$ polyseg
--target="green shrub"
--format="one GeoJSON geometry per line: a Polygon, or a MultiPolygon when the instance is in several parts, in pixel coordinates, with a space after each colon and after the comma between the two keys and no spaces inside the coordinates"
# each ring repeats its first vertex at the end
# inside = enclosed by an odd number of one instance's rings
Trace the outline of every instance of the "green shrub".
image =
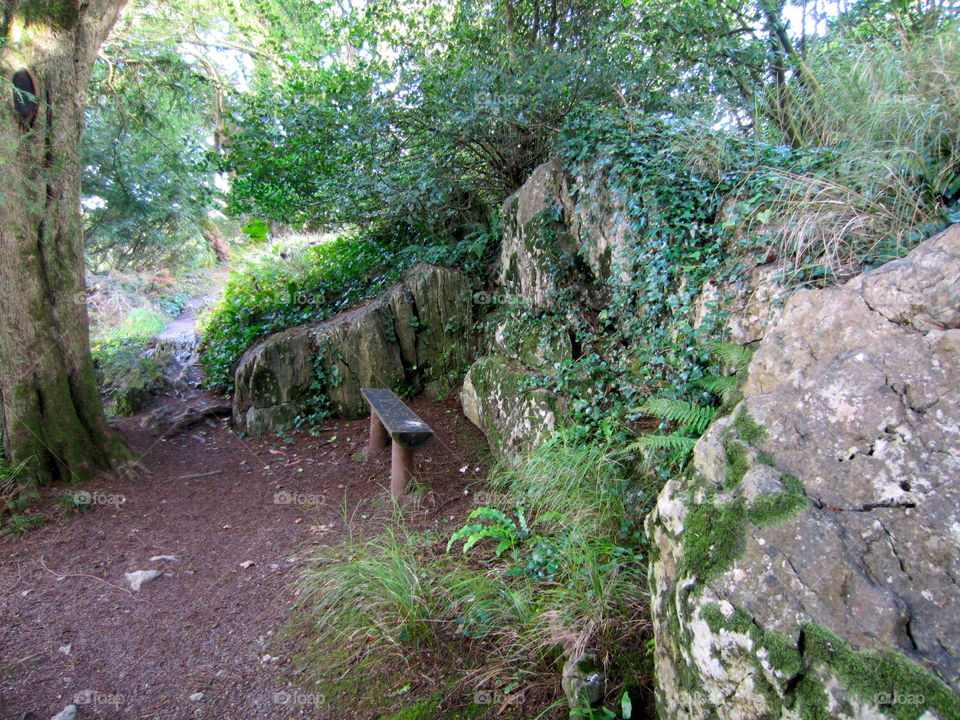
{"type": "Polygon", "coordinates": [[[753,220],[761,213],[770,220],[771,242],[781,256],[790,260],[799,279],[817,281],[842,279],[905,254],[918,243],[951,222],[960,221],[960,39],[955,22],[939,30],[913,36],[894,33],[892,37],[861,40],[838,33],[813,42],[808,62],[818,82],[817,96],[827,100],[805,105],[817,109],[809,119],[808,144],[828,149],[823,166],[816,172],[784,172],[779,175],[780,192],[771,202],[754,207],[753,220]]]}

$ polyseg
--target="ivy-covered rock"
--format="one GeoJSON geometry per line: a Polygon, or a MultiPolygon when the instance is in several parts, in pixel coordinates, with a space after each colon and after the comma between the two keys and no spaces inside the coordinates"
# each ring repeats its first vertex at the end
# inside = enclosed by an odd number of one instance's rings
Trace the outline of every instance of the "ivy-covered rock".
{"type": "Polygon", "coordinates": [[[252,434],[286,430],[315,416],[332,413],[345,418],[363,417],[369,411],[359,392],[362,387],[387,387],[408,395],[423,392],[438,398],[450,393],[467,368],[473,349],[473,309],[468,280],[458,271],[421,263],[405,274],[402,282],[390,288],[383,296],[318,324],[292,328],[266,337],[243,354],[235,373],[234,422],[239,430],[252,434]]]}
{"type": "Polygon", "coordinates": [[[754,354],[742,400],[729,416],[717,420],[696,446],[694,464],[684,476],[669,481],[646,526],[656,551],[650,577],[655,634],[658,701],[663,718],[882,718],[939,720],[960,717],[960,382],[960,226],[955,226],[904,257],[837,288],[796,293],[754,354]]]}
{"type": "Polygon", "coordinates": [[[464,381],[460,396],[465,415],[483,431],[493,451],[500,455],[512,456],[535,447],[544,441],[554,430],[563,414],[562,404],[557,396],[545,389],[530,387],[531,374],[504,356],[491,355],[480,358],[472,365],[464,381]]]}

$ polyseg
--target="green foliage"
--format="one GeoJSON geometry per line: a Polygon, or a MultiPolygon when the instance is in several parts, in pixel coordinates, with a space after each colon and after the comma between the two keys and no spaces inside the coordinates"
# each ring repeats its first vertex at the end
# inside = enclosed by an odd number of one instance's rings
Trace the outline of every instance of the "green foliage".
{"type": "Polygon", "coordinates": [[[213,94],[208,82],[171,44],[154,45],[147,49],[120,42],[110,46],[97,60],[91,90],[93,100],[86,109],[83,145],[83,181],[86,250],[89,264],[97,268],[135,268],[179,265],[211,259],[201,229],[216,196],[212,171],[206,164],[210,119],[204,103],[213,94]]]}
{"type": "Polygon", "coordinates": [[[441,576],[429,567],[423,539],[404,533],[388,531],[377,537],[349,543],[332,553],[327,562],[308,573],[303,582],[303,606],[308,607],[312,647],[317,650],[326,650],[339,656],[337,662],[354,663],[404,645],[419,648],[432,648],[438,646],[437,621],[443,616],[445,599],[439,585],[441,576]]]}
{"type": "Polygon", "coordinates": [[[93,358],[99,386],[109,412],[114,415],[125,416],[137,411],[156,388],[160,386],[163,375],[164,365],[158,356],[152,339],[156,333],[149,334],[115,335],[107,339],[96,341],[92,347],[93,358]]]}
{"type": "Polygon", "coordinates": [[[253,220],[246,223],[242,226],[242,232],[254,242],[262,242],[266,241],[269,235],[269,224],[262,220],[253,220]]]}
{"type": "Polygon", "coordinates": [[[644,414],[651,415],[680,424],[686,431],[698,435],[702,434],[712,421],[716,413],[716,407],[702,406],[691,402],[667,398],[651,398],[640,405],[638,411],[644,414]]]}
{"type": "Polygon", "coordinates": [[[634,5],[620,1],[554,3],[551,10],[529,0],[509,3],[457,3],[443,7],[423,1],[395,5],[375,4],[348,7],[326,0],[306,6],[267,2],[286,51],[281,66],[269,68],[272,79],[242,97],[238,115],[246,131],[235,138],[227,164],[238,172],[232,195],[234,209],[274,220],[330,226],[346,223],[404,228],[421,237],[462,237],[465,228],[524,182],[532,169],[546,158],[551,142],[568,115],[583,104],[615,104],[626,92],[646,109],[672,109],[695,103],[692,93],[668,93],[671,82],[682,83],[678,75],[652,77],[633,36],[634,5]],[[663,92],[648,92],[655,83],[663,92]]]}
{"type": "MultiPolygon", "coordinates": [[[[858,26],[842,22],[837,32],[812,42],[807,62],[816,79],[817,113],[807,121],[806,144],[830,149],[818,172],[783,173],[778,182],[782,190],[771,201],[755,206],[754,221],[761,212],[769,219],[768,234],[779,255],[789,260],[799,279],[817,283],[842,279],[905,254],[918,243],[960,216],[960,39],[955,8],[951,22],[916,31],[887,22],[884,37],[863,38],[858,26]]],[[[809,90],[797,98],[797,107],[810,107],[809,90]]],[[[891,14],[908,12],[902,3],[891,14]]],[[[886,3],[862,3],[876,8],[886,3]]]]}
{"type": "Polygon", "coordinates": [[[718,397],[723,405],[727,405],[731,403],[736,396],[740,383],[739,379],[734,375],[727,376],[708,376],[697,380],[695,384],[718,397]]]}
{"type": "Polygon", "coordinates": [[[750,364],[753,354],[753,350],[746,346],[734,343],[714,342],[709,342],[706,346],[712,357],[721,362],[732,367],[735,371],[750,364]]]}
{"type": "Polygon", "coordinates": [[[515,521],[497,508],[481,507],[470,513],[467,520],[483,519],[492,521],[492,524],[480,524],[476,523],[466,525],[454,533],[448,542],[447,551],[451,548],[454,543],[460,540],[465,540],[462,550],[466,555],[472,547],[482,540],[491,539],[497,542],[495,553],[498,558],[506,551],[514,548],[520,543],[530,538],[530,530],[522,507],[517,508],[515,521]]]}
{"type": "MultiPolygon", "coordinates": [[[[708,375],[695,381],[694,385],[706,390],[722,402],[720,407],[664,397],[652,398],[641,403],[636,412],[654,416],[662,419],[661,430],[673,423],[674,429],[668,434],[644,434],[629,447],[641,451],[646,468],[659,467],[660,477],[665,477],[673,469],[681,469],[691,456],[697,440],[707,429],[713,420],[733,404],[739,396],[739,388],[742,378],[736,375],[708,375]]],[[[734,344],[713,342],[708,344],[709,351],[714,360],[734,369],[746,366],[753,354],[748,348],[734,344]]],[[[747,458],[739,446],[731,444],[728,449],[729,474],[727,484],[730,488],[739,482],[746,470],[747,458]]],[[[752,428],[746,427],[748,434],[752,428]]]]}

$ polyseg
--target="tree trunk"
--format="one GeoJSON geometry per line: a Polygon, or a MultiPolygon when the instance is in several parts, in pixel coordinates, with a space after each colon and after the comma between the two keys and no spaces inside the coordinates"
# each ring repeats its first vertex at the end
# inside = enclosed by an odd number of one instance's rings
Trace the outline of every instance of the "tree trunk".
{"type": "Polygon", "coordinates": [[[229,260],[230,254],[230,250],[229,243],[217,224],[212,219],[203,219],[200,224],[202,234],[216,255],[218,263],[223,263],[229,260]]]}
{"type": "Polygon", "coordinates": [[[0,427],[5,457],[13,464],[25,463],[27,477],[41,483],[64,479],[85,480],[101,472],[118,470],[131,454],[107,425],[100,401],[89,344],[89,324],[85,299],[84,263],[80,210],[80,175],[79,154],[85,102],[93,61],[123,5],[123,0],[29,0],[7,1],[3,13],[0,39],[0,66],[8,99],[12,90],[9,80],[27,69],[35,82],[35,96],[14,93],[14,100],[0,103],[0,363],[0,427]]]}

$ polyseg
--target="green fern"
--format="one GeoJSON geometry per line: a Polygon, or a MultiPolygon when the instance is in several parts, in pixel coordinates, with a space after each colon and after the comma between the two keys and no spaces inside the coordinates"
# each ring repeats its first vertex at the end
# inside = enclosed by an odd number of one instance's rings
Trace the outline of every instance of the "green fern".
{"type": "Polygon", "coordinates": [[[447,548],[447,552],[457,540],[466,539],[462,551],[465,555],[475,544],[485,539],[492,539],[498,541],[495,552],[498,557],[515,546],[529,535],[529,529],[522,508],[518,509],[518,524],[503,512],[497,509],[488,507],[482,507],[475,510],[468,516],[467,520],[482,519],[492,520],[494,524],[468,524],[458,530],[451,536],[447,548]]]}
{"type": "Polygon", "coordinates": [[[642,463],[648,469],[653,469],[657,464],[678,467],[683,466],[693,451],[698,438],[683,434],[683,429],[666,435],[652,434],[643,436],[630,445],[628,449],[639,451],[642,456],[642,463]]]}
{"type": "Polygon", "coordinates": [[[737,369],[744,367],[750,363],[754,351],[747,347],[733,343],[715,342],[707,344],[707,348],[711,355],[718,360],[737,369]]]}
{"type": "Polygon", "coordinates": [[[731,402],[736,395],[739,385],[739,380],[735,375],[723,376],[719,376],[713,375],[696,380],[696,384],[719,398],[723,404],[727,404],[731,402]]]}
{"type": "Polygon", "coordinates": [[[662,449],[672,452],[685,454],[691,452],[698,439],[676,433],[672,433],[667,435],[646,435],[641,437],[630,445],[630,449],[634,449],[646,451],[662,449]]]}
{"type": "Polygon", "coordinates": [[[693,434],[698,435],[702,434],[713,420],[718,409],[711,407],[702,406],[692,402],[666,398],[653,398],[644,402],[637,408],[639,412],[682,424],[686,430],[693,434]]]}

